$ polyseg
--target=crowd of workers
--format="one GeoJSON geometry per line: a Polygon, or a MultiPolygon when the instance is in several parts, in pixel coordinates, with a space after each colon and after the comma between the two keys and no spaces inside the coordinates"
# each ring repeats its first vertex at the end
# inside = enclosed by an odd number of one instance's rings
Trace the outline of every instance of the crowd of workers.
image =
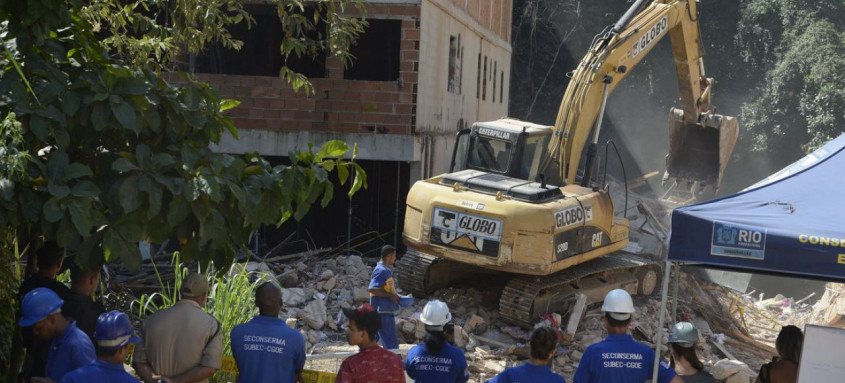
{"type": "MultiPolygon", "coordinates": [[[[141,336],[136,335],[128,316],[118,311],[107,311],[91,298],[99,280],[99,268],[85,269],[73,265],[71,289],[54,279],[62,267],[64,251],[52,242],[37,251],[38,272],[23,281],[19,294],[21,305],[19,320],[27,350],[21,377],[26,382],[140,382],[123,369],[130,351],[135,372],[146,383],[177,383],[206,382],[220,368],[223,354],[222,329],[219,322],[203,310],[211,288],[203,275],[192,273],[183,278],[180,290],[181,301],[150,316],[144,321],[141,336]]],[[[356,308],[344,308],[348,344],[359,347],[359,352],[343,361],[337,373],[336,383],[404,383],[406,374],[417,383],[467,382],[470,377],[466,358],[462,350],[452,345],[454,333],[451,313],[445,301],[431,300],[425,306],[420,317],[426,332],[424,341],[409,350],[404,360],[392,350],[399,348],[394,319],[401,302],[390,267],[396,259],[395,248],[385,245],[370,281],[371,301],[356,308]]],[[[648,346],[637,342],[628,334],[635,308],[628,291],[617,289],[609,292],[603,301],[604,322],[608,335],[604,341],[586,347],[573,379],[575,383],[644,382],[651,380],[654,364],[658,362],[658,383],[715,383],[696,354],[695,347],[700,341],[698,331],[688,321],[675,324],[669,337],[671,359],[669,364],[659,360],[648,346]]],[[[304,338],[298,330],[290,328],[280,317],[282,291],[275,282],[265,282],[255,289],[255,304],[260,313],[248,322],[232,328],[230,335],[232,353],[239,371],[238,382],[301,382],[306,356],[304,338]]],[[[551,366],[558,349],[558,333],[547,327],[537,327],[529,337],[530,359],[520,366],[506,369],[488,381],[494,383],[565,383],[564,377],[554,373],[551,366]]],[[[785,326],[775,343],[779,356],[761,368],[757,383],[795,382],[803,337],[801,330],[794,326],[785,326]]]]}

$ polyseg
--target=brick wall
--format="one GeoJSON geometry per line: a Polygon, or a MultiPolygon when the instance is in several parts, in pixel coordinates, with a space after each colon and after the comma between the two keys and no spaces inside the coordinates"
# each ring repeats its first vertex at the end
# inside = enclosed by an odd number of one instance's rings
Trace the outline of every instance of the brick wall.
{"type": "Polygon", "coordinates": [[[418,5],[370,4],[368,10],[368,19],[401,19],[400,66],[401,84],[391,81],[363,81],[343,79],[343,66],[337,59],[329,58],[327,62],[327,78],[311,79],[315,89],[314,95],[306,96],[303,89],[298,93],[278,77],[248,76],[211,74],[197,74],[198,78],[216,86],[223,98],[236,98],[242,105],[227,112],[239,129],[282,131],[325,131],[355,133],[412,134],[414,130],[416,107],[416,88],[418,81],[419,44],[420,34],[418,21],[421,12],[418,5]]]}

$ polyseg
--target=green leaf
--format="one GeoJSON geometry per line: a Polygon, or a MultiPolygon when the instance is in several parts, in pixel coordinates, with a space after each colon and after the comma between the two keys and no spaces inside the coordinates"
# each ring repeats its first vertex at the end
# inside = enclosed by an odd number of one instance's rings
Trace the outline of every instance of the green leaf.
{"type": "Polygon", "coordinates": [[[160,186],[156,185],[152,185],[148,192],[149,202],[149,209],[147,213],[147,217],[151,218],[157,215],[161,209],[162,201],[162,190],[160,186]]]}
{"type": "Polygon", "coordinates": [[[120,158],[116,159],[112,164],[112,169],[120,173],[131,171],[139,169],[132,161],[126,158],[120,158]]]}
{"type": "Polygon", "coordinates": [[[316,162],[320,162],[327,157],[340,157],[344,155],[349,149],[348,145],[344,142],[339,140],[332,140],[325,143],[319,150],[316,155],[316,162]]]}
{"type": "Polygon", "coordinates": [[[322,200],[321,201],[321,206],[325,208],[329,203],[333,197],[333,184],[330,182],[326,182],[325,184],[324,182],[325,188],[325,189],[322,200]]]}
{"type": "Polygon", "coordinates": [[[83,197],[94,197],[99,195],[101,191],[93,182],[85,180],[78,182],[72,187],[71,186],[70,194],[74,196],[83,197]]]}
{"type": "Polygon", "coordinates": [[[58,147],[62,149],[68,149],[70,145],[71,138],[67,130],[60,126],[53,126],[51,129],[52,135],[58,147]]]}
{"type": "Polygon", "coordinates": [[[337,165],[338,176],[340,181],[340,185],[345,185],[349,175],[349,171],[348,169],[349,163],[339,161],[337,165]]]}
{"type": "Polygon", "coordinates": [[[184,199],[179,196],[174,196],[169,206],[167,217],[168,224],[174,227],[179,225],[188,215],[190,211],[188,204],[184,199]]]}
{"type": "Polygon", "coordinates": [[[117,79],[117,80],[113,89],[112,88],[112,93],[116,94],[137,95],[145,95],[149,91],[150,87],[148,83],[143,78],[127,77],[117,79]]]}
{"type": "Polygon", "coordinates": [[[49,134],[49,121],[46,119],[35,115],[31,115],[29,122],[29,128],[38,139],[42,142],[47,142],[49,134]]]}
{"type": "Polygon", "coordinates": [[[354,164],[355,168],[355,176],[353,182],[353,184],[348,193],[348,196],[351,198],[362,186],[366,188],[366,173],[356,164],[354,164]]]}
{"type": "Polygon", "coordinates": [[[142,228],[140,224],[132,223],[126,223],[115,227],[125,241],[131,242],[135,242],[139,241],[143,239],[143,232],[142,228]]]}
{"type": "Polygon", "coordinates": [[[297,204],[296,210],[294,214],[294,219],[298,221],[302,219],[307,213],[310,210],[311,204],[307,203],[303,203],[301,202],[297,204]]]}
{"type": "Polygon", "coordinates": [[[121,205],[125,213],[130,213],[139,207],[141,203],[138,186],[138,176],[134,175],[125,179],[121,185],[119,191],[119,197],[121,205]]]}
{"type": "Polygon", "coordinates": [[[331,172],[333,171],[336,165],[336,162],[333,160],[323,160],[322,164],[321,165],[326,171],[331,172]]]}
{"type": "Polygon", "coordinates": [[[101,131],[107,127],[109,119],[111,112],[108,107],[108,104],[104,102],[96,102],[92,107],[91,118],[91,122],[93,126],[96,131],[101,131]]]}
{"type": "Polygon", "coordinates": [[[79,96],[76,92],[71,91],[66,93],[62,96],[61,103],[62,110],[66,115],[70,116],[74,115],[78,110],[81,103],[81,100],[79,96]]]}
{"type": "Polygon", "coordinates": [[[64,213],[63,209],[60,203],[59,198],[55,197],[51,197],[43,206],[43,211],[44,219],[48,222],[58,222],[62,217],[64,213]]]}
{"type": "Polygon", "coordinates": [[[165,153],[156,153],[153,158],[152,164],[154,168],[166,168],[174,165],[175,161],[172,155],[165,153]]]}
{"type": "Polygon", "coordinates": [[[123,128],[132,131],[137,134],[140,132],[140,124],[138,124],[137,114],[136,113],[132,106],[125,102],[122,101],[117,103],[111,103],[111,108],[115,117],[123,128]]]}
{"type": "Polygon", "coordinates": [[[220,112],[224,112],[227,110],[231,109],[240,105],[240,101],[233,99],[222,99],[220,102],[220,112]]]}
{"type": "Polygon", "coordinates": [[[148,145],[142,143],[136,146],[136,159],[138,166],[142,169],[146,169],[150,168],[151,158],[151,151],[148,145]]]}
{"type": "Polygon", "coordinates": [[[67,166],[64,170],[62,180],[67,181],[78,178],[87,176],[89,177],[93,177],[93,173],[91,169],[87,166],[80,163],[75,162],[67,166]]]}
{"type": "Polygon", "coordinates": [[[60,246],[66,246],[75,240],[78,236],[77,230],[75,229],[73,224],[71,218],[67,216],[63,216],[58,226],[56,234],[56,239],[60,246]]]}
{"type": "Polygon", "coordinates": [[[53,150],[50,154],[48,162],[48,168],[49,176],[48,174],[50,180],[60,180],[65,168],[69,162],[69,158],[66,152],[62,150],[53,150]]]}
{"type": "Polygon", "coordinates": [[[75,227],[77,232],[84,237],[90,236],[91,226],[91,205],[89,200],[82,198],[75,198],[68,201],[67,206],[72,219],[73,224],[75,227]]]}
{"type": "Polygon", "coordinates": [[[48,191],[55,197],[59,198],[63,198],[67,196],[70,192],[70,188],[66,185],[59,182],[61,181],[48,180],[48,191]]]}

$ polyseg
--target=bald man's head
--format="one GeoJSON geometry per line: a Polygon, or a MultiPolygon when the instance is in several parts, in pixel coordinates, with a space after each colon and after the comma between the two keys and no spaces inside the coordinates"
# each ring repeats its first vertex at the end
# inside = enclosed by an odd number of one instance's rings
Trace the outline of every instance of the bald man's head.
{"type": "Polygon", "coordinates": [[[255,298],[255,303],[259,310],[261,316],[278,317],[280,311],[282,294],[280,288],[272,282],[265,282],[256,289],[255,298]]]}

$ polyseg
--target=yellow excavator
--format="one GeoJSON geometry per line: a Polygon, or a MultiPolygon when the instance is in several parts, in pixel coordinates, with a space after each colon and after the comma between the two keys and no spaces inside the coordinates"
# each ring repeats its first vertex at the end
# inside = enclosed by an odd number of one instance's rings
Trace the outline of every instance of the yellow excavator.
{"type": "Polygon", "coordinates": [[[554,126],[545,126],[508,118],[478,123],[458,133],[449,173],[414,183],[407,197],[403,239],[408,249],[395,268],[401,289],[421,296],[465,278],[508,278],[499,302],[500,319],[528,328],[545,312],[565,312],[576,294],[585,294],[588,304],[600,302],[608,291],[621,287],[633,294],[651,294],[659,283],[661,265],[623,251],[629,240],[629,220],[616,217],[608,186],[594,184],[597,143],[608,95],[665,35],[670,35],[683,108],[669,110],[669,152],[666,158],[666,173],[672,180],[718,187],[739,133],[737,119],[713,113],[710,102],[714,80],[705,77],[699,43],[698,6],[694,0],[637,0],[606,33],[599,34],[573,74],[564,95],[554,126]]]}

